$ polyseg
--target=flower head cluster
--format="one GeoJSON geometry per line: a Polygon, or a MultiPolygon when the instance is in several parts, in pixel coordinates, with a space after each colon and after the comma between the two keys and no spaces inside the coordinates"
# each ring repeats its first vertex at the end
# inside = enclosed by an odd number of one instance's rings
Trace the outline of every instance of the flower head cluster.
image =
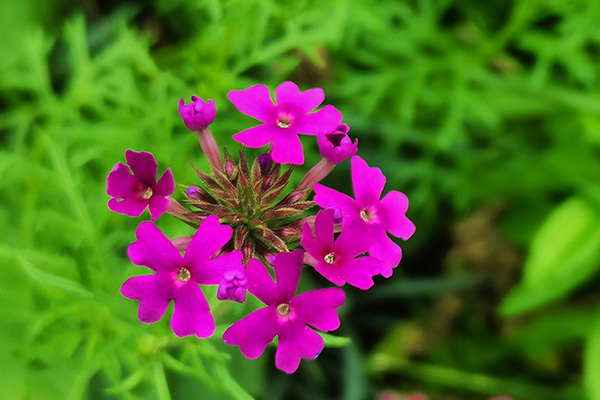
{"type": "Polygon", "coordinates": [[[128,255],[133,263],[149,268],[153,274],[130,277],[120,289],[125,297],[139,301],[138,319],[146,323],[159,322],[174,301],[171,328],[177,336],[195,335],[204,339],[215,332],[215,321],[209,309],[218,301],[245,302],[248,292],[265,304],[229,327],[222,336],[225,342],[239,347],[243,355],[249,358],[259,357],[274,338],[278,337],[275,361],[278,368],[290,374],[297,369],[302,358],[313,359],[323,350],[324,341],[318,332],[336,330],[340,324],[338,309],[345,301],[344,291],[339,288],[323,288],[295,294],[305,264],[314,269],[337,287],[348,284],[364,290],[374,286],[374,276],[390,277],[401,258],[401,248],[387,234],[407,240],[416,228],[406,216],[408,201],[404,194],[393,190],[382,196],[385,180],[383,173],[357,156],[358,141],[350,139],[348,125],[342,123],[342,114],[330,104],[314,111],[325,100],[322,89],[310,89],[303,92],[292,82],[283,82],[276,90],[273,104],[267,86],[259,85],[229,93],[228,97],[238,110],[259,120],[262,124],[232,135],[234,139],[246,146],[256,148],[269,145],[265,152],[248,161],[243,147],[236,162],[227,150],[222,154],[209,128],[216,116],[215,103],[193,96],[190,105],[180,100],[178,109],[186,127],[195,133],[212,170],[208,173],[195,169],[199,181],[181,189],[182,202],[173,199],[174,181],[169,169],[157,180],[158,165],[151,153],[126,151],[127,165],[118,163],[107,179],[108,206],[113,211],[139,217],[147,207],[154,221],[167,212],[192,227],[191,235],[170,240],[151,222],[142,222],[136,232],[137,240],[128,247],[128,255]],[[299,134],[315,136],[322,159],[306,173],[295,188],[287,189],[294,168],[283,164],[303,164],[304,156],[299,134]],[[340,163],[350,158],[355,199],[318,183],[340,163]],[[217,285],[216,295],[206,298],[201,286],[217,285]]]}

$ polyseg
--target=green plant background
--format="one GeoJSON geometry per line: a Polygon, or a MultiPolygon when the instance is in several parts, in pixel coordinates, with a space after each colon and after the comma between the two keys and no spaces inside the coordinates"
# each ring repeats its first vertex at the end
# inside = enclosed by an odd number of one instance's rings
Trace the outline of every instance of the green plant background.
{"type": "MultiPolygon", "coordinates": [[[[519,399],[600,399],[600,319],[598,275],[600,255],[600,2],[593,0],[307,0],[81,1],[0,1],[0,384],[1,399],[364,399],[420,392],[434,399],[481,399],[503,394],[519,399]],[[166,320],[147,326],[136,321],[136,303],[120,297],[119,287],[126,278],[142,272],[125,257],[139,220],[111,213],[106,207],[105,178],[127,149],[152,151],[162,169],[171,168],[179,184],[195,181],[189,163],[208,168],[194,135],[186,131],[177,112],[177,101],[195,94],[216,101],[219,115],[212,129],[220,145],[237,148],[230,135],[252,125],[252,119],[238,113],[226,99],[227,91],[261,83],[273,88],[285,80],[294,80],[301,88],[324,87],[327,102],[341,110],[360,144],[360,155],[387,175],[387,190],[401,190],[411,199],[409,215],[418,231],[403,247],[404,259],[392,278],[378,280],[370,291],[349,290],[339,335],[353,340],[334,339],[317,361],[305,361],[292,377],[274,369],[272,351],[258,360],[246,360],[220,341],[220,331],[245,312],[244,308],[218,306],[219,331],[211,340],[178,339],[170,331],[166,320]]],[[[341,164],[325,182],[350,193],[349,165],[341,164]]],[[[189,234],[189,228],[163,217],[158,224],[171,237],[189,234]]],[[[298,169],[296,179],[319,160],[315,144],[305,140],[306,165],[298,169]]],[[[309,273],[303,285],[325,284],[309,273]]]]}

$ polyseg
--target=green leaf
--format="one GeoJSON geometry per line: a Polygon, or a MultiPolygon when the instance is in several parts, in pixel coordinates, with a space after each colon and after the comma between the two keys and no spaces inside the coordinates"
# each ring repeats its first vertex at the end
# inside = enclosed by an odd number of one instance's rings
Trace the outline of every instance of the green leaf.
{"type": "Polygon", "coordinates": [[[351,338],[338,336],[322,332],[318,332],[325,341],[325,347],[340,348],[349,346],[352,342],[351,338]]]}
{"type": "Polygon", "coordinates": [[[600,312],[597,312],[585,344],[584,357],[584,385],[590,400],[600,400],[600,379],[597,378],[600,376],[600,312]]]}
{"type": "Polygon", "coordinates": [[[532,242],[529,255],[525,264],[522,281],[507,296],[500,305],[500,313],[505,316],[521,314],[563,297],[568,293],[589,279],[600,268],[600,211],[584,199],[573,196],[560,205],[549,215],[535,235],[532,242]]]}

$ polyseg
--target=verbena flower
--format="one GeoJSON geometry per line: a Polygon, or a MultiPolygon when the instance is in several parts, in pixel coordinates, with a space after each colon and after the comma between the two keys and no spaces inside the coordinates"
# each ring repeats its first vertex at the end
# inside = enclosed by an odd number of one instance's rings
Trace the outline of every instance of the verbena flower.
{"type": "Polygon", "coordinates": [[[279,336],[276,354],[276,367],[288,373],[292,373],[298,368],[301,358],[313,359],[317,357],[324,347],[324,340],[310,326],[322,331],[336,330],[340,326],[337,310],[344,302],[345,294],[341,289],[333,288],[311,290],[302,294],[295,295],[303,264],[303,252],[299,249],[289,253],[279,253],[274,258],[275,284],[264,265],[255,259],[251,260],[246,271],[249,291],[268,306],[257,310],[232,325],[223,335],[224,341],[231,345],[238,345],[243,355],[248,358],[257,358],[263,353],[267,345],[273,341],[274,337],[279,336]]]}
{"type": "Polygon", "coordinates": [[[192,102],[186,105],[182,97],[179,102],[178,111],[182,118],[184,123],[189,130],[194,131],[200,131],[207,128],[216,118],[216,107],[213,100],[204,101],[203,99],[197,96],[191,96],[192,102]]]}
{"type": "Polygon", "coordinates": [[[317,139],[321,156],[326,159],[335,164],[337,164],[346,159],[355,155],[358,150],[358,138],[353,143],[348,134],[349,128],[347,124],[341,124],[334,131],[324,134],[318,135],[317,139]]]}
{"type": "Polygon", "coordinates": [[[399,264],[402,254],[400,247],[389,238],[386,232],[405,240],[411,237],[415,230],[415,226],[405,215],[408,208],[408,199],[403,193],[396,191],[390,192],[380,199],[386,179],[379,168],[369,167],[365,161],[358,156],[353,156],[351,164],[352,178],[355,200],[345,194],[319,184],[314,185],[315,194],[314,201],[323,208],[339,208],[343,215],[342,230],[352,227],[358,229],[364,236],[374,238],[373,243],[369,249],[369,254],[384,261],[387,268],[381,273],[385,277],[392,276],[392,269],[399,264]]]}
{"type": "Polygon", "coordinates": [[[323,102],[325,96],[321,88],[309,89],[302,93],[294,83],[289,81],[283,83],[276,88],[275,93],[277,104],[273,104],[267,87],[263,85],[256,85],[244,90],[229,92],[228,98],[241,112],[257,119],[264,124],[236,133],[232,138],[248,147],[257,148],[272,142],[272,157],[275,162],[280,163],[303,164],[304,158],[302,147],[298,134],[317,135],[333,131],[342,122],[342,115],[335,107],[328,105],[316,112],[310,113],[323,102]]]}
{"type": "Polygon", "coordinates": [[[112,211],[134,217],[139,217],[148,206],[153,221],[157,220],[167,209],[169,202],[168,196],[174,192],[174,180],[170,169],[166,170],[158,181],[156,181],[158,166],[153,154],[146,152],[137,152],[128,149],[125,154],[127,165],[119,162],[110,173],[107,179],[107,194],[114,198],[109,200],[108,206],[112,211]]]}
{"type": "Polygon", "coordinates": [[[231,227],[219,224],[217,216],[209,216],[203,222],[194,235],[183,256],[160,230],[150,222],[142,222],[136,230],[137,241],[131,244],[128,249],[128,254],[133,264],[145,266],[154,271],[153,275],[136,276],[128,279],[121,287],[122,296],[139,301],[138,316],[141,322],[148,323],[158,322],[164,315],[172,299],[175,303],[170,323],[173,332],[178,336],[196,335],[201,338],[209,337],[214,333],[215,323],[207,301],[199,285],[218,285],[227,273],[233,271],[243,271],[241,252],[235,251],[216,256],[231,237],[232,231],[231,227]]]}
{"type": "Polygon", "coordinates": [[[334,216],[335,212],[332,208],[318,212],[314,224],[314,238],[308,223],[304,225],[301,242],[306,251],[315,259],[315,270],[333,283],[341,286],[346,282],[353,286],[366,290],[374,284],[372,277],[386,271],[385,267],[381,260],[370,256],[356,257],[368,251],[373,242],[373,238],[360,231],[353,226],[343,229],[339,236],[334,241],[334,216]]]}

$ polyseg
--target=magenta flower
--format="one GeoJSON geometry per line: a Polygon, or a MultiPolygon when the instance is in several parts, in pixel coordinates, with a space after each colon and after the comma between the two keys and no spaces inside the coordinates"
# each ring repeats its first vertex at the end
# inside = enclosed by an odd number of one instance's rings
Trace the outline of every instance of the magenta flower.
{"type": "Polygon", "coordinates": [[[209,100],[206,102],[201,98],[197,96],[191,96],[192,103],[185,105],[183,98],[180,99],[178,109],[185,125],[191,131],[200,131],[207,128],[216,118],[216,107],[213,100],[209,100]]]}
{"type": "Polygon", "coordinates": [[[251,259],[246,272],[248,283],[248,290],[268,306],[251,313],[241,320],[236,322],[224,332],[223,339],[227,344],[238,345],[243,355],[248,358],[257,358],[263,353],[267,345],[271,343],[275,336],[279,337],[276,355],[276,367],[288,373],[293,373],[298,368],[301,358],[315,359],[324,347],[324,340],[309,325],[321,331],[329,331],[337,329],[340,323],[336,309],[344,303],[345,293],[339,288],[315,289],[296,296],[295,295],[303,264],[303,252],[298,249],[289,253],[278,253],[274,260],[276,283],[274,283],[265,266],[256,259],[251,259]]]}
{"type": "Polygon", "coordinates": [[[279,85],[275,91],[277,106],[273,104],[267,87],[263,85],[256,85],[244,90],[229,92],[228,98],[241,112],[260,120],[263,124],[237,133],[232,138],[248,147],[257,148],[272,142],[272,157],[275,162],[280,163],[303,164],[304,158],[301,144],[298,134],[315,135],[333,131],[341,123],[342,115],[335,107],[328,105],[314,113],[310,113],[324,101],[324,94],[321,88],[316,88],[301,92],[293,82],[286,81],[279,85]]]}
{"type": "Polygon", "coordinates": [[[137,276],[128,279],[121,287],[121,293],[125,297],[139,301],[138,317],[141,322],[148,323],[156,322],[163,317],[171,301],[174,300],[174,309],[170,324],[173,331],[177,336],[195,335],[204,338],[211,336],[215,329],[215,322],[210,312],[209,305],[199,285],[217,285],[222,281],[225,274],[233,270],[243,271],[241,252],[237,251],[214,257],[229,240],[232,234],[232,227],[220,224],[216,216],[211,215],[206,218],[195,233],[183,256],[162,232],[150,222],[142,222],[136,232],[137,241],[131,244],[128,249],[128,255],[134,264],[146,266],[157,273],[151,275],[137,276]]]}
{"type": "Polygon", "coordinates": [[[355,155],[358,150],[358,138],[353,142],[347,134],[349,128],[347,124],[341,124],[333,131],[329,133],[318,135],[317,139],[320,152],[322,157],[327,159],[333,163],[337,164],[346,159],[355,155]]]}
{"type": "Polygon", "coordinates": [[[346,282],[363,290],[370,288],[374,283],[372,277],[385,271],[385,266],[381,260],[370,256],[355,258],[360,254],[368,252],[374,240],[351,226],[345,228],[334,242],[334,209],[327,209],[319,212],[316,217],[314,224],[315,237],[313,237],[309,224],[305,223],[302,234],[301,243],[306,250],[317,262],[315,269],[328,280],[337,285],[342,285],[346,282]]]}
{"type": "Polygon", "coordinates": [[[359,156],[354,156],[351,163],[353,187],[356,199],[319,184],[314,185],[315,194],[314,201],[323,208],[340,208],[343,215],[342,230],[354,227],[366,237],[374,238],[373,243],[369,249],[369,254],[383,261],[387,267],[381,274],[386,278],[392,275],[392,268],[396,267],[401,259],[402,253],[400,247],[387,236],[386,231],[407,241],[415,231],[415,225],[405,216],[408,206],[408,199],[403,193],[396,191],[391,191],[380,200],[386,179],[379,168],[371,167],[359,156]]]}
{"type": "Polygon", "coordinates": [[[157,220],[167,209],[169,202],[168,198],[174,191],[174,180],[170,169],[166,170],[158,181],[156,181],[158,166],[152,153],[127,150],[125,154],[127,165],[119,162],[110,173],[107,179],[107,194],[113,197],[108,203],[109,209],[115,212],[138,218],[148,206],[153,221],[157,220]]]}

